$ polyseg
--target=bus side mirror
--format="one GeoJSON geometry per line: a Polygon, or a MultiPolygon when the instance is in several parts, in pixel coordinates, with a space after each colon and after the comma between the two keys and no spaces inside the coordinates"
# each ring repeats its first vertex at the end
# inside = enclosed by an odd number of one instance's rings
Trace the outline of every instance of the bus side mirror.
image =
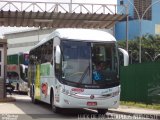
{"type": "Polygon", "coordinates": [[[55,62],[58,64],[60,64],[61,56],[61,51],[59,46],[56,46],[55,57],[55,62]]]}
{"type": "Polygon", "coordinates": [[[123,55],[123,62],[124,60],[123,64],[124,66],[128,66],[129,62],[129,56],[127,51],[121,48],[118,48],[119,50],[123,55]]]}

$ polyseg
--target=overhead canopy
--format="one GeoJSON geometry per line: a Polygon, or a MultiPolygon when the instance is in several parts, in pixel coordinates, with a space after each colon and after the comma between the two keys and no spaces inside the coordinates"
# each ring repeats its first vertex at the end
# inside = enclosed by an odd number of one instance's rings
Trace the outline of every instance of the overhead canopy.
{"type": "Polygon", "coordinates": [[[39,12],[24,12],[26,11],[21,12],[15,11],[16,12],[6,11],[1,11],[0,14],[0,26],[14,26],[21,27],[19,26],[27,27],[25,26],[32,27],[49,27],[58,28],[65,27],[84,28],[111,28],[116,23],[114,22],[120,21],[126,17],[126,15],[112,14],[95,14],[97,13],[92,14],[74,13],[59,13],[61,12],[55,13],[51,13],[43,12],[45,13],[39,12]]]}
{"type": "Polygon", "coordinates": [[[21,2],[11,1],[13,2],[0,2],[0,26],[9,26],[14,27],[12,26],[21,27],[36,27],[63,28],[67,27],[78,28],[110,28],[114,26],[115,22],[123,20],[127,15],[122,13],[120,14],[116,13],[116,11],[112,12],[111,10],[116,10],[117,6],[113,5],[108,6],[105,4],[82,4],[76,3],[72,4],[66,3],[55,3],[51,2],[51,3],[46,3],[44,2],[39,4],[34,2],[31,3],[23,9],[24,4],[28,5],[28,2],[22,4],[21,2]],[[46,8],[43,11],[42,4],[44,3],[46,7],[48,4],[50,5],[54,4],[53,5],[50,10],[46,10],[48,9],[46,8]],[[28,9],[33,6],[33,8],[37,7],[37,10],[28,9]],[[76,9],[79,7],[81,8],[78,13],[76,9]],[[8,6],[12,6],[12,8],[5,8],[8,6]],[[67,8],[71,8],[66,10],[67,6],[70,6],[67,8]],[[92,7],[91,11],[88,9],[92,7]],[[74,9],[74,6],[78,6],[76,7],[74,9]],[[107,11],[109,12],[107,14],[106,10],[107,11]],[[103,10],[102,12],[99,10],[103,10]],[[95,8],[93,7],[96,6],[95,8]],[[93,10],[96,9],[98,10],[93,10]]]}

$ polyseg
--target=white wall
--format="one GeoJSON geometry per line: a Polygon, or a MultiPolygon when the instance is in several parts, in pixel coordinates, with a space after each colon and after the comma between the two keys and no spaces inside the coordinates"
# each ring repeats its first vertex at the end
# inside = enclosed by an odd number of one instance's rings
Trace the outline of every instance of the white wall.
{"type": "Polygon", "coordinates": [[[48,35],[53,31],[53,29],[49,29],[47,30],[36,30],[21,32],[6,34],[5,33],[5,38],[7,38],[8,46],[7,54],[12,54],[20,52],[24,52],[28,51],[41,40],[48,35]]]}

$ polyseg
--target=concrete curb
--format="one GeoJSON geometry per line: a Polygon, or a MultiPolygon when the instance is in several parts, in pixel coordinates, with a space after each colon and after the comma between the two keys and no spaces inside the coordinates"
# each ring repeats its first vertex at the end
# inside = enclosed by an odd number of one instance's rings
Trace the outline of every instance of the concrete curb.
{"type": "Polygon", "coordinates": [[[160,118],[160,114],[152,114],[140,113],[142,114],[138,113],[134,113],[121,111],[115,110],[108,110],[108,112],[113,113],[126,115],[135,116],[141,116],[147,118],[158,119],[159,120],[160,118]]]}

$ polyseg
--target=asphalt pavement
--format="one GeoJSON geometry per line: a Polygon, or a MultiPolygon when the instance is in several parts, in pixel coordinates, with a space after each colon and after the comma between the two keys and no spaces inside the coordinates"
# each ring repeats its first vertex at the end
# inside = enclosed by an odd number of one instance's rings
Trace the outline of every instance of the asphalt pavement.
{"type": "Polygon", "coordinates": [[[160,110],[155,110],[138,108],[134,107],[121,106],[117,109],[109,109],[109,110],[106,115],[99,115],[96,110],[84,109],[63,109],[61,113],[59,114],[53,113],[49,104],[46,104],[41,102],[37,104],[33,104],[31,101],[30,97],[29,97],[26,95],[15,95],[17,94],[10,96],[7,97],[12,97],[16,99],[16,101],[12,102],[0,103],[0,120],[47,120],[62,119],[60,120],[67,119],[85,120],[90,119],[94,120],[98,119],[102,120],[103,119],[113,119],[111,120],[118,119],[160,119],[160,110]]]}

